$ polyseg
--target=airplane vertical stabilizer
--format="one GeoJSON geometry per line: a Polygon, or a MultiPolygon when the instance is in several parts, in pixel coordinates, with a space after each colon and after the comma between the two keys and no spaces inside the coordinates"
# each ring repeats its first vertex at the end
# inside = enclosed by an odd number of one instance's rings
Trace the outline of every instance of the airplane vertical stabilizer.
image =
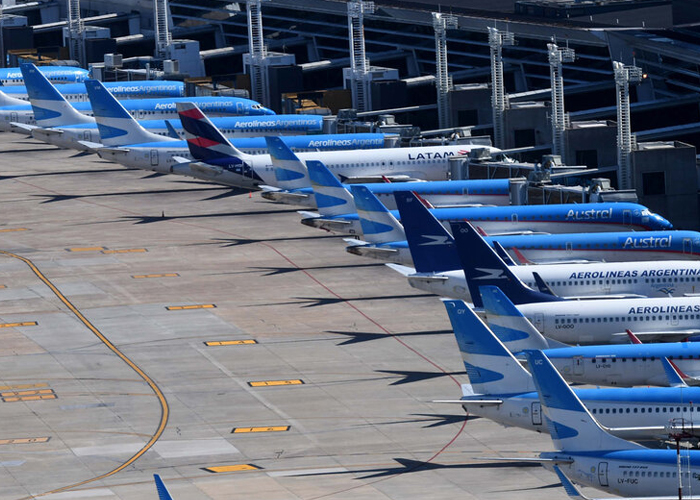
{"type": "Polygon", "coordinates": [[[280,137],[265,137],[265,139],[274,169],[277,186],[281,189],[290,190],[304,188],[308,188],[310,184],[309,174],[306,166],[280,137]]]}
{"type": "Polygon", "coordinates": [[[173,498],[170,494],[159,475],[154,473],[154,479],[156,486],[159,500],[173,500],[173,498]]]}
{"type": "Polygon", "coordinates": [[[236,149],[223,135],[219,130],[193,102],[177,102],[176,106],[185,134],[189,150],[195,160],[205,162],[213,160],[224,160],[233,157],[242,160],[250,156],[236,149]]]}
{"type": "Polygon", "coordinates": [[[77,111],[58,91],[33,63],[21,63],[20,67],[24,80],[37,125],[41,127],[52,127],[71,124],[93,123],[93,119],[77,111]]]}
{"type": "Polygon", "coordinates": [[[340,215],[357,212],[352,194],[348,190],[330,171],[322,162],[314,160],[308,160],[307,166],[319,214],[324,217],[340,215]]]}
{"type": "Polygon", "coordinates": [[[526,349],[538,349],[542,350],[554,347],[561,347],[560,343],[553,345],[530,323],[497,286],[480,286],[479,290],[489,327],[494,334],[502,341],[511,352],[516,353],[526,349]]]}
{"type": "Polygon", "coordinates": [[[453,234],[457,245],[457,249],[473,303],[477,307],[483,307],[478,287],[489,285],[498,286],[505,295],[516,305],[529,303],[559,301],[563,299],[530,289],[516,276],[512,272],[503,261],[478,233],[474,227],[467,222],[451,223],[453,234]]]}
{"type": "Polygon", "coordinates": [[[540,350],[525,350],[525,354],[540,398],[546,423],[555,446],[559,450],[566,452],[578,452],[593,451],[646,449],[640,445],[613,436],[604,430],[593,417],[557,371],[546,356],[540,350]]]}
{"type": "Polygon", "coordinates": [[[463,301],[455,300],[443,300],[445,305],[464,363],[468,375],[473,388],[476,392],[486,395],[508,394],[534,391],[533,379],[502,343],[463,301]]]}
{"type": "Polygon", "coordinates": [[[406,236],[414,266],[418,273],[436,273],[453,270],[459,268],[459,261],[454,240],[450,234],[445,228],[420,201],[414,193],[406,191],[396,191],[394,195],[406,236]]]}
{"type": "Polygon", "coordinates": [[[401,225],[398,221],[375,196],[364,186],[360,185],[350,186],[363,232],[363,239],[370,243],[384,243],[405,240],[405,234],[401,225]]]}
{"type": "Polygon", "coordinates": [[[116,147],[140,143],[173,141],[173,139],[152,133],[143,128],[127,111],[122,105],[106,88],[99,80],[87,80],[85,84],[99,132],[102,145],[109,147],[116,147]]]}

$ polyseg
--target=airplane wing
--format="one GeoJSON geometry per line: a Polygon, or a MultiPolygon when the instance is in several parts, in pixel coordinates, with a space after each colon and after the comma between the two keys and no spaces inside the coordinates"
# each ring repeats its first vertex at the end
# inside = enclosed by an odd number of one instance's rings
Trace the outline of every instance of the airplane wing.
{"type": "Polygon", "coordinates": [[[298,193],[286,190],[283,190],[273,186],[261,185],[262,193],[262,197],[269,200],[274,201],[293,204],[296,202],[308,199],[310,195],[303,193],[298,193]]]}
{"type": "Polygon", "coordinates": [[[154,474],[154,479],[156,486],[159,500],[173,500],[173,499],[162,480],[158,474],[154,474]]]}
{"type": "Polygon", "coordinates": [[[635,294],[620,294],[598,295],[589,295],[583,296],[567,295],[559,296],[562,298],[569,300],[592,300],[615,299],[645,298],[649,297],[645,295],[635,294]]]}
{"type": "Polygon", "coordinates": [[[552,233],[548,232],[528,230],[521,230],[517,231],[495,232],[488,233],[488,237],[497,236],[509,236],[530,235],[548,235],[552,233]]]}
{"type": "Polygon", "coordinates": [[[346,252],[356,255],[369,257],[379,259],[386,258],[396,254],[398,250],[391,248],[377,247],[367,242],[350,238],[345,238],[342,240],[349,244],[346,248],[346,252]]]}

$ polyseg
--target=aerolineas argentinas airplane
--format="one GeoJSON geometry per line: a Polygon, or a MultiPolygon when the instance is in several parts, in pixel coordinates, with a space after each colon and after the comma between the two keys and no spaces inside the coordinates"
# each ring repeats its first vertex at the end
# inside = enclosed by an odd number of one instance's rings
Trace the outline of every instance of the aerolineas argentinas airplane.
{"type": "MultiPolygon", "coordinates": [[[[262,185],[276,185],[275,168],[269,155],[247,155],[236,150],[194,103],[178,103],[181,122],[186,132],[191,155],[198,161],[189,171],[182,169],[176,173],[206,180],[227,178],[226,183],[248,189],[258,189],[262,185]]],[[[336,175],[350,179],[363,178],[411,178],[429,180],[446,180],[449,169],[449,157],[469,154],[470,145],[421,147],[310,153],[302,153],[298,155],[301,160],[316,159],[324,162],[336,175]]],[[[282,169],[282,176],[297,176],[296,172],[286,172],[282,169]]],[[[491,151],[498,151],[493,148],[487,148],[491,151]]]]}
{"type": "MultiPolygon", "coordinates": [[[[113,82],[102,82],[108,91],[118,99],[184,97],[184,83],[179,81],[157,80],[145,80],[143,81],[113,82]]],[[[68,101],[88,101],[87,91],[84,82],[55,85],[58,92],[68,101]]],[[[28,101],[29,96],[25,85],[14,85],[2,88],[3,92],[10,97],[28,101]]]]}
{"type": "MultiPolygon", "coordinates": [[[[526,351],[526,355],[534,380],[555,451],[540,453],[539,458],[533,460],[565,477],[571,478],[578,483],[628,498],[665,499],[670,500],[679,496],[672,496],[681,486],[691,491],[700,486],[700,452],[693,450],[682,450],[679,457],[674,449],[659,450],[650,449],[614,436],[601,427],[607,414],[591,412],[591,406],[568,386],[541,351],[526,351]],[[682,467],[679,471],[679,461],[682,467]]],[[[691,423],[697,416],[697,408],[690,401],[695,398],[684,398],[682,403],[675,406],[675,411],[660,415],[668,419],[684,416],[691,423]]],[[[624,414],[631,421],[639,421],[641,416],[649,422],[659,414],[650,415],[648,409],[656,410],[655,405],[649,405],[645,408],[648,412],[624,414]]],[[[611,389],[616,392],[626,389],[611,389]]]]}
{"type": "MultiPolygon", "coordinates": [[[[429,209],[433,216],[447,227],[452,222],[467,220],[490,235],[537,232],[552,233],[618,231],[659,230],[672,229],[671,223],[637,203],[614,203],[555,204],[547,205],[519,205],[488,207],[442,207],[429,209]]],[[[307,166],[314,191],[317,195],[318,213],[300,212],[303,217],[301,224],[343,234],[358,235],[363,234],[353,195],[322,163],[310,161],[307,166]]],[[[396,220],[403,220],[398,211],[391,211],[396,220]]],[[[357,189],[350,185],[351,190],[357,189]]]]}
{"type": "MultiPolygon", "coordinates": [[[[641,385],[673,386],[700,385],[700,342],[678,342],[647,344],[638,343],[619,345],[570,346],[543,337],[497,286],[483,286],[479,288],[489,328],[516,357],[525,349],[539,349],[543,351],[561,374],[568,382],[575,383],[627,387],[641,385]]],[[[629,332],[631,338],[637,339],[629,332]]]]}
{"type": "MultiPolygon", "coordinates": [[[[47,77],[49,81],[56,84],[82,82],[89,78],[89,71],[78,67],[62,66],[40,66],[39,71],[47,77]]],[[[0,69],[0,84],[4,86],[24,85],[24,78],[19,67],[5,68],[0,69]]]]}
{"type": "MultiPolygon", "coordinates": [[[[556,295],[566,298],[625,297],[663,297],[700,293],[700,261],[671,261],[600,262],[555,264],[535,264],[523,266],[509,265],[511,272],[528,286],[537,287],[534,273],[544,280],[556,295]]],[[[442,296],[473,301],[461,265],[456,270],[446,269],[444,263],[454,260],[452,256],[456,251],[463,261],[469,261],[477,268],[488,268],[500,263],[490,246],[477,231],[465,233],[459,245],[453,245],[451,236],[416,198],[412,193],[400,192],[395,195],[414,267],[389,265],[406,277],[412,287],[442,296]],[[443,245],[424,244],[440,237],[447,243],[443,245]]]]}
{"type": "MultiPolygon", "coordinates": [[[[43,120],[43,126],[65,123],[65,114],[70,114],[73,123],[93,123],[91,103],[79,102],[71,106],[47,79],[31,64],[24,64],[20,67],[26,74],[27,87],[32,104],[0,107],[0,130],[12,130],[11,123],[17,123],[27,125],[35,125],[37,120],[43,120]]],[[[134,117],[140,119],[164,119],[176,117],[176,102],[185,99],[199,103],[206,112],[215,116],[238,115],[270,115],[275,113],[252,100],[232,97],[197,97],[191,98],[144,99],[133,99],[121,101],[122,105],[134,117]]]]}
{"type": "MultiPolygon", "coordinates": [[[[446,300],[445,306],[454,328],[455,336],[470,382],[462,385],[463,396],[458,400],[443,400],[439,402],[460,404],[470,413],[485,417],[503,425],[523,428],[540,432],[549,432],[540,410],[540,404],[531,375],[473,312],[461,301],[446,300]]],[[[618,436],[641,441],[667,438],[666,426],[670,417],[692,419],[696,413],[696,408],[688,402],[700,398],[700,388],[694,387],[635,388],[576,389],[576,393],[590,410],[601,419],[602,423],[618,436]]]]}
{"type": "MultiPolygon", "coordinates": [[[[519,280],[495,253],[491,252],[491,260],[482,259],[475,265],[467,255],[462,264],[467,283],[475,306],[480,307],[481,303],[478,287],[487,285],[498,286],[523,314],[544,336],[569,344],[589,344],[620,343],[626,341],[628,328],[643,340],[664,341],[678,341],[700,333],[700,297],[683,297],[616,299],[602,298],[594,301],[568,300],[550,294],[532,290],[519,280]]],[[[451,224],[458,246],[466,244],[465,240],[475,229],[467,223],[451,224]]]]}

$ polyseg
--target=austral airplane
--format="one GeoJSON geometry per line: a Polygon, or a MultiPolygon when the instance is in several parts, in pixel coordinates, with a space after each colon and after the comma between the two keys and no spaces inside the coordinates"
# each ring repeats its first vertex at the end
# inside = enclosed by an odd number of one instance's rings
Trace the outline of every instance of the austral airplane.
{"type": "MultiPolygon", "coordinates": [[[[570,388],[541,351],[526,351],[526,357],[532,373],[542,407],[542,412],[556,451],[541,453],[530,461],[541,463],[545,468],[555,471],[562,480],[569,478],[578,483],[628,498],[660,499],[695,498],[699,497],[682,494],[683,489],[691,491],[700,487],[700,452],[695,450],[651,449],[612,435],[603,427],[606,414],[591,411],[592,406],[580,394],[570,388]]],[[[669,419],[686,418],[686,425],[691,425],[699,408],[690,403],[694,398],[685,398],[676,405],[674,413],[660,414],[669,419]]],[[[649,423],[658,416],[655,411],[659,404],[648,404],[646,414],[624,413],[629,420],[649,423]],[[655,410],[653,414],[649,414],[649,409],[655,410]]],[[[564,481],[565,488],[569,487],[570,481],[564,481]]],[[[613,389],[621,392],[627,389],[613,389]]]]}
{"type": "Polygon", "coordinates": [[[498,287],[483,286],[479,288],[487,323],[490,329],[516,357],[524,349],[541,349],[569,383],[576,383],[627,387],[641,385],[673,386],[700,385],[700,344],[696,342],[677,342],[646,344],[640,343],[632,333],[627,334],[638,343],[618,345],[571,346],[548,339],[540,334],[498,287]]]}
{"type": "MultiPolygon", "coordinates": [[[[440,400],[435,402],[461,404],[469,413],[488,418],[503,425],[523,428],[540,432],[548,432],[541,411],[541,407],[531,375],[470,308],[461,301],[445,300],[445,304],[470,383],[462,385],[462,398],[455,400],[440,400]]],[[[684,418],[689,421],[700,416],[700,405],[696,408],[691,402],[700,398],[700,387],[676,387],[610,388],[575,389],[576,393],[587,407],[599,418],[601,423],[616,435],[639,441],[663,440],[667,437],[666,424],[672,418],[684,418]]]]}
{"type": "MultiPolygon", "coordinates": [[[[493,246],[496,241],[505,249],[516,251],[525,258],[537,263],[608,261],[633,261],[674,259],[693,260],[700,259],[700,232],[675,230],[670,231],[622,232],[542,234],[493,236],[485,239],[493,246]]],[[[350,253],[409,266],[413,264],[403,228],[396,218],[369,192],[358,186],[359,195],[355,192],[354,199],[362,225],[363,235],[362,240],[345,239],[349,246],[345,249],[350,253]]],[[[443,228],[438,232],[425,232],[423,245],[445,249],[444,260],[436,263],[435,271],[458,269],[461,265],[454,249],[447,251],[454,243],[450,234],[443,228]]]]}
{"type": "MultiPolygon", "coordinates": [[[[172,172],[207,180],[214,178],[225,179],[227,184],[249,189],[258,189],[262,185],[276,185],[275,168],[269,155],[247,155],[234,148],[203,113],[193,104],[178,103],[181,122],[187,134],[190,151],[197,162],[196,167],[188,171],[172,172]]],[[[310,159],[316,159],[324,162],[335,174],[351,179],[372,177],[379,180],[383,177],[390,179],[396,176],[428,180],[446,179],[449,169],[449,158],[469,153],[470,146],[460,145],[456,146],[437,146],[406,148],[388,148],[372,150],[326,151],[314,153],[300,153],[299,158],[303,161],[310,159]]],[[[296,176],[296,172],[287,173],[282,169],[284,175],[296,176]]]]}
{"type": "MultiPolygon", "coordinates": [[[[516,277],[532,288],[537,287],[535,273],[545,282],[556,295],[566,298],[617,298],[682,296],[700,293],[700,261],[686,260],[655,261],[601,262],[554,264],[509,265],[509,269],[516,277]]],[[[451,236],[419,201],[410,193],[403,192],[395,194],[414,267],[390,264],[391,268],[404,275],[412,287],[442,296],[473,301],[461,265],[456,269],[446,269],[444,263],[455,260],[451,256],[456,252],[461,255],[461,261],[468,261],[481,268],[492,266],[498,257],[478,231],[465,233],[458,246],[454,244],[451,236]],[[445,244],[425,244],[437,239],[445,244]]]]}
{"type": "MultiPolygon", "coordinates": [[[[671,223],[659,215],[651,213],[647,208],[638,204],[621,202],[617,203],[598,203],[530,205],[447,207],[430,208],[432,215],[447,227],[452,222],[467,220],[490,235],[511,234],[584,232],[657,230],[672,229],[671,223]]],[[[323,200],[318,207],[318,213],[302,212],[302,224],[332,232],[353,235],[362,235],[362,228],[354,201],[354,196],[349,192],[356,187],[345,188],[340,181],[322,166],[307,167],[317,199],[323,200]]],[[[391,213],[398,220],[402,220],[401,215],[395,210],[391,213]]]]}

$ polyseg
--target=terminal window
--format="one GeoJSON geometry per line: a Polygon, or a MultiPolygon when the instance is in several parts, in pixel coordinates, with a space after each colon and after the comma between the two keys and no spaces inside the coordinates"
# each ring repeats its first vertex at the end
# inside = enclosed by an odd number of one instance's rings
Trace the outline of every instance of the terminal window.
{"type": "Polygon", "coordinates": [[[665,194],[665,172],[648,172],[642,174],[642,189],[644,195],[661,195],[665,194]]]}

